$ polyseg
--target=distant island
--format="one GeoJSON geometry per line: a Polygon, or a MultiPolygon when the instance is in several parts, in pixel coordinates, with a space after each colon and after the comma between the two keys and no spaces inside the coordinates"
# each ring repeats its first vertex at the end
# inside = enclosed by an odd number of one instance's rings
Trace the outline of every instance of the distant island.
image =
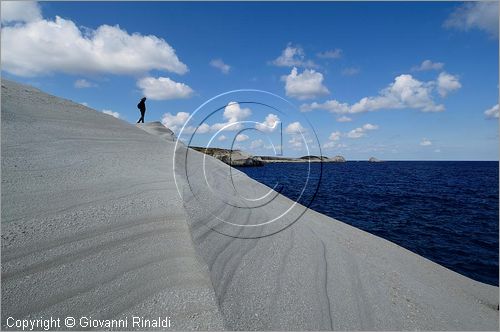
{"type": "Polygon", "coordinates": [[[190,148],[199,152],[206,154],[215,158],[229,165],[234,166],[262,166],[265,164],[264,160],[260,157],[251,155],[240,150],[234,150],[218,148],[212,148],[202,147],[190,146],[190,148]]]}
{"type": "Polygon", "coordinates": [[[375,163],[382,162],[384,161],[378,159],[374,157],[370,157],[368,161],[371,162],[375,163]]]}
{"type": "Polygon", "coordinates": [[[297,158],[286,157],[268,156],[261,156],[259,157],[267,163],[292,162],[299,162],[297,163],[306,162],[346,162],[346,159],[342,156],[339,155],[331,158],[324,156],[307,155],[309,156],[304,156],[297,158]]]}
{"type": "Polygon", "coordinates": [[[346,162],[346,159],[342,156],[338,155],[331,158],[324,156],[320,156],[310,155],[297,158],[273,156],[254,156],[240,150],[235,149],[235,150],[219,148],[211,148],[190,146],[191,149],[207,154],[231,166],[262,166],[267,163],[288,163],[292,162],[295,163],[318,162],[328,162],[339,163],[346,162]]]}

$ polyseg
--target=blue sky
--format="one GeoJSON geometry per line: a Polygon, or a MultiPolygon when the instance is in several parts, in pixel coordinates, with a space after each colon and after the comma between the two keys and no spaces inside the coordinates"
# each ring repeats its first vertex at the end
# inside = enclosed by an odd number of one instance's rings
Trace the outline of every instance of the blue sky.
{"type": "MultiPolygon", "coordinates": [[[[264,3],[76,2],[46,2],[15,5],[2,2],[2,77],[30,84],[48,92],[115,115],[132,124],[138,119],[137,102],[144,95],[148,96],[146,121],[160,121],[177,131],[201,104],[218,94],[237,89],[259,89],[281,96],[295,105],[281,114],[262,106],[229,103],[244,100],[242,95],[228,95],[216,101],[230,106],[211,117],[196,134],[196,144],[205,144],[216,134],[212,144],[228,148],[240,129],[239,121],[281,122],[283,130],[283,154],[293,156],[305,155],[305,144],[315,145],[315,132],[324,156],[340,154],[351,160],[365,160],[372,156],[387,160],[498,160],[498,3],[425,2],[321,3],[264,3]],[[223,131],[218,133],[221,124],[232,124],[223,131]]],[[[278,130],[248,130],[238,136],[237,146],[254,154],[273,155],[269,142],[280,145],[278,130]]],[[[255,93],[254,100],[285,105],[277,98],[255,93]]]]}

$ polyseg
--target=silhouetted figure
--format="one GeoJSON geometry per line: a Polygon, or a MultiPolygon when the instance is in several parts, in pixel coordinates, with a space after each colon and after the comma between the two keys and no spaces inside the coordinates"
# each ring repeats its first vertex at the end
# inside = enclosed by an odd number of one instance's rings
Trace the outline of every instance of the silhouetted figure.
{"type": "Polygon", "coordinates": [[[145,106],[146,97],[143,97],[140,101],[137,106],[140,111],[141,115],[140,119],[136,122],[139,123],[141,122],[144,123],[144,118],[146,110],[146,104],[145,106]]]}

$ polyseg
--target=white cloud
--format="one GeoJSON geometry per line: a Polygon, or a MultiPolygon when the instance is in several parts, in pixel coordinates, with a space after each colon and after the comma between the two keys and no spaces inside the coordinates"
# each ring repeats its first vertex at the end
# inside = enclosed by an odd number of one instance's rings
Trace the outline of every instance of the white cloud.
{"type": "Polygon", "coordinates": [[[304,150],[308,143],[309,144],[313,143],[313,140],[304,136],[300,135],[293,135],[289,141],[288,142],[290,147],[294,149],[295,150],[304,150]]]}
{"type": "Polygon", "coordinates": [[[300,122],[293,122],[286,127],[285,131],[286,133],[294,135],[295,134],[301,134],[305,133],[305,129],[301,124],[300,122]]]}
{"type": "Polygon", "coordinates": [[[337,48],[337,49],[330,50],[318,53],[317,52],[317,56],[318,58],[327,59],[337,59],[342,57],[342,50],[337,48]]]}
{"type": "Polygon", "coordinates": [[[374,130],[378,129],[378,126],[377,125],[373,125],[368,123],[369,124],[365,124],[362,128],[365,130],[374,130]]]}
{"type": "Polygon", "coordinates": [[[344,68],[341,73],[342,75],[347,76],[353,76],[359,74],[361,70],[359,67],[347,67],[349,68],[344,68]]]}
{"type": "Polygon", "coordinates": [[[36,1],[1,1],[1,22],[4,24],[10,22],[29,22],[39,20],[42,18],[40,9],[36,1]]]}
{"type": "Polygon", "coordinates": [[[466,31],[470,29],[479,29],[485,31],[493,37],[498,37],[498,29],[499,23],[498,19],[499,15],[499,10],[498,1],[479,1],[475,2],[468,2],[457,7],[450,15],[444,23],[445,28],[454,28],[460,30],[466,31]]]}
{"type": "Polygon", "coordinates": [[[346,135],[350,138],[356,139],[361,137],[365,135],[364,130],[363,132],[362,128],[357,128],[352,130],[346,135]]]}
{"type": "Polygon", "coordinates": [[[244,134],[238,134],[235,139],[237,143],[238,142],[243,142],[248,140],[249,138],[250,137],[244,134]]]}
{"type": "Polygon", "coordinates": [[[329,141],[324,144],[323,143],[323,148],[327,149],[331,149],[337,147],[338,147],[342,144],[337,143],[337,141],[339,141],[342,135],[343,134],[339,131],[336,131],[331,133],[328,139],[329,141]]]}
{"type": "Polygon", "coordinates": [[[337,143],[333,141],[326,142],[328,143],[323,144],[323,148],[326,149],[341,148],[345,148],[348,146],[346,145],[341,143],[337,143]]]}
{"type": "Polygon", "coordinates": [[[396,77],[393,83],[379,92],[378,96],[364,97],[354,104],[341,103],[335,100],[330,100],[323,103],[314,102],[310,104],[305,104],[301,105],[301,111],[305,112],[317,109],[327,110],[332,113],[341,114],[349,114],[380,110],[381,109],[416,109],[425,112],[435,112],[444,111],[444,105],[435,103],[433,96],[436,86],[440,95],[444,97],[450,91],[455,90],[461,87],[457,77],[446,73],[441,73],[437,81],[422,82],[412,77],[412,75],[404,74],[396,77]]]}
{"type": "Polygon", "coordinates": [[[310,70],[306,69],[301,73],[299,74],[296,67],[294,67],[289,75],[282,76],[282,81],[285,81],[285,87],[286,95],[292,97],[296,98],[300,100],[314,98],[318,96],[329,94],[329,90],[323,85],[323,75],[315,70],[310,70]]]}
{"type": "Polygon", "coordinates": [[[153,78],[155,77],[146,77],[137,81],[137,85],[142,91],[143,95],[150,99],[155,100],[161,100],[176,99],[189,98],[193,94],[193,90],[187,85],[183,83],[179,83],[174,81],[169,78],[165,77],[153,78]]]}
{"type": "Polygon", "coordinates": [[[120,113],[111,111],[112,110],[103,110],[102,113],[109,115],[110,115],[116,118],[120,118],[120,113]]]}
{"type": "Polygon", "coordinates": [[[227,139],[228,138],[224,135],[221,135],[216,139],[221,142],[223,141],[226,141],[227,139]]]}
{"type": "Polygon", "coordinates": [[[229,102],[225,108],[224,110],[223,117],[229,121],[227,122],[235,122],[243,120],[248,117],[252,114],[251,110],[248,108],[241,108],[239,103],[235,102],[229,102]]]}
{"type": "MultiPolygon", "coordinates": [[[[164,113],[162,117],[161,123],[166,127],[178,134],[185,123],[188,119],[191,113],[183,112],[179,112],[174,115],[170,113],[164,113]]],[[[196,132],[196,134],[204,134],[210,132],[210,127],[207,123],[203,123],[197,127],[193,126],[188,126],[184,127],[183,134],[192,134],[196,132]]]]}
{"type": "Polygon", "coordinates": [[[484,112],[487,118],[499,118],[499,104],[497,104],[495,105],[489,109],[485,111],[484,112]]]}
{"type": "Polygon", "coordinates": [[[326,110],[332,113],[342,114],[347,113],[352,113],[349,104],[345,103],[341,103],[336,100],[330,100],[323,103],[320,103],[314,102],[310,104],[303,104],[300,108],[301,112],[307,112],[318,109],[326,110]]]}
{"type": "Polygon", "coordinates": [[[211,126],[211,130],[214,131],[222,130],[229,131],[234,131],[241,130],[243,126],[239,123],[248,117],[252,114],[251,110],[248,108],[241,108],[240,104],[233,101],[228,103],[224,109],[223,118],[228,121],[221,123],[216,123],[211,126]]]}
{"type": "Polygon", "coordinates": [[[433,62],[430,60],[425,60],[418,66],[416,66],[411,69],[414,71],[423,71],[436,70],[440,70],[444,67],[444,63],[440,62],[433,62]]]}
{"type": "Polygon", "coordinates": [[[351,122],[352,120],[352,118],[346,116],[342,116],[336,119],[338,123],[339,122],[351,122]]]}
{"type": "Polygon", "coordinates": [[[86,88],[95,87],[98,85],[85,79],[79,79],[74,82],[74,87],[77,88],[86,88]]]}
{"type": "MultiPolygon", "coordinates": [[[[12,74],[20,76],[34,76],[58,72],[73,74],[91,74],[96,73],[119,74],[142,74],[154,69],[183,74],[188,71],[187,66],[179,60],[173,48],[164,40],[153,35],[144,36],[138,33],[131,34],[117,26],[101,25],[95,30],[88,28],[80,28],[72,21],[56,16],[55,20],[43,19],[30,20],[23,24],[2,26],[1,37],[2,56],[1,61],[2,69],[12,74]]],[[[3,9],[6,3],[2,1],[2,16],[11,19],[14,13],[4,14],[3,9]]]]}
{"type": "Polygon", "coordinates": [[[361,127],[356,128],[352,130],[347,133],[347,137],[354,139],[360,138],[364,136],[366,136],[366,132],[369,131],[378,129],[378,127],[377,125],[369,124],[370,123],[366,124],[361,127]]]}
{"type": "Polygon", "coordinates": [[[431,146],[432,144],[432,143],[429,139],[425,138],[424,137],[420,143],[421,146],[431,146]]]}
{"type": "Polygon", "coordinates": [[[277,66],[284,66],[288,67],[295,66],[300,66],[304,58],[304,52],[302,48],[298,46],[292,46],[290,43],[282,52],[282,54],[271,63],[277,66]]]}
{"type": "Polygon", "coordinates": [[[178,112],[178,113],[174,115],[170,113],[164,113],[161,121],[164,126],[177,133],[178,133],[184,124],[188,119],[190,115],[190,113],[184,112],[178,112]]]}
{"type": "Polygon", "coordinates": [[[225,63],[224,63],[222,59],[214,59],[210,61],[210,65],[215,68],[219,69],[223,74],[228,74],[231,68],[231,66],[225,63]]]}
{"type": "Polygon", "coordinates": [[[257,139],[257,140],[252,141],[250,145],[250,148],[253,149],[257,149],[261,147],[263,147],[264,143],[265,142],[261,139],[257,139]]]}
{"type": "Polygon", "coordinates": [[[336,132],[332,132],[328,138],[328,142],[326,142],[323,146],[324,149],[330,149],[344,146],[344,144],[342,144],[338,143],[342,135],[343,134],[339,131],[334,131],[336,132]]]}
{"type": "Polygon", "coordinates": [[[339,140],[341,136],[341,132],[339,131],[334,131],[336,132],[332,132],[329,137],[329,140],[334,141],[335,141],[339,140]]]}
{"type": "Polygon", "coordinates": [[[272,65],[283,67],[303,67],[316,68],[317,66],[313,61],[309,60],[305,60],[305,53],[302,47],[292,45],[290,42],[282,52],[280,56],[271,62],[272,65]]]}
{"type": "Polygon", "coordinates": [[[196,132],[197,133],[201,134],[208,133],[211,129],[209,125],[205,123],[203,123],[197,127],[196,132]]]}
{"type": "Polygon", "coordinates": [[[226,122],[222,123],[216,123],[210,126],[211,131],[215,132],[220,131],[238,131],[242,129],[244,127],[238,122],[226,122]]]}
{"type": "Polygon", "coordinates": [[[419,81],[406,73],[395,78],[394,82],[380,92],[379,96],[373,97],[366,97],[351,106],[351,113],[356,113],[376,110],[385,108],[390,109],[397,109],[408,108],[419,109],[426,112],[444,111],[444,105],[436,105],[433,100],[432,95],[433,84],[419,81]]]}
{"type": "Polygon", "coordinates": [[[331,149],[337,147],[337,143],[333,142],[334,141],[330,141],[328,142],[323,144],[323,148],[326,149],[331,149]]]}
{"type": "Polygon", "coordinates": [[[277,144],[277,145],[270,144],[268,145],[264,145],[263,148],[267,150],[272,150],[276,153],[278,151],[282,151],[282,149],[281,145],[277,144]]]}
{"type": "Polygon", "coordinates": [[[292,137],[288,142],[291,148],[298,150],[302,149],[303,145],[303,141],[301,137],[299,136],[292,136],[292,137]]]}
{"type": "Polygon", "coordinates": [[[276,130],[280,121],[279,117],[276,115],[271,113],[266,116],[264,122],[256,124],[255,128],[261,131],[266,132],[272,132],[276,130]]]}
{"type": "Polygon", "coordinates": [[[441,72],[438,77],[437,82],[438,93],[443,97],[445,97],[448,93],[458,89],[461,88],[461,84],[459,81],[458,76],[449,74],[445,72],[441,72]]]}

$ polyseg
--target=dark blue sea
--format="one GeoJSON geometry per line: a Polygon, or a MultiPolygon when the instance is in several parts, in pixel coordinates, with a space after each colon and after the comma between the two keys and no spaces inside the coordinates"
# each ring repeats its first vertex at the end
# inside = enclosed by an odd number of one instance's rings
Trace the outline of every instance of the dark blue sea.
{"type": "Polygon", "coordinates": [[[409,161],[393,161],[374,163],[353,161],[344,163],[278,163],[257,167],[239,168],[254,179],[271,187],[278,183],[278,191],[292,199],[297,200],[315,210],[393,242],[452,270],[476,280],[498,286],[499,220],[499,162],[409,161]]]}

